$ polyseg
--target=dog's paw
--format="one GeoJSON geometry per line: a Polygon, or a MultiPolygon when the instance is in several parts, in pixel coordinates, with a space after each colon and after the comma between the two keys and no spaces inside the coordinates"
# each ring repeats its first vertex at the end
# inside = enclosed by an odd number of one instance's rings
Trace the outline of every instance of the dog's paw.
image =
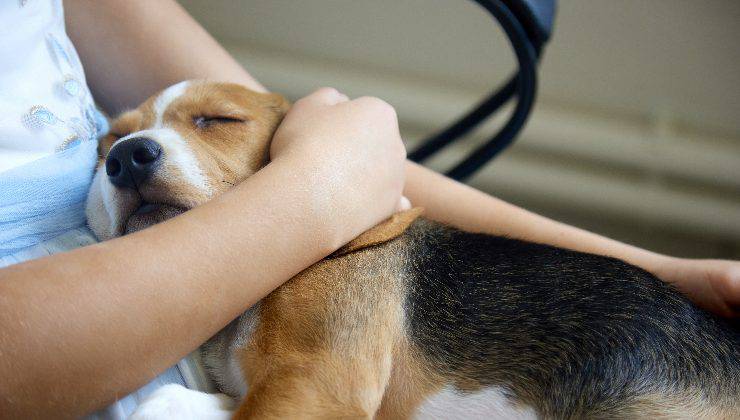
{"type": "Polygon", "coordinates": [[[210,394],[188,389],[180,385],[170,384],[160,388],[144,399],[128,419],[131,420],[159,420],[168,419],[191,420],[228,420],[232,417],[236,401],[224,394],[210,394]]]}

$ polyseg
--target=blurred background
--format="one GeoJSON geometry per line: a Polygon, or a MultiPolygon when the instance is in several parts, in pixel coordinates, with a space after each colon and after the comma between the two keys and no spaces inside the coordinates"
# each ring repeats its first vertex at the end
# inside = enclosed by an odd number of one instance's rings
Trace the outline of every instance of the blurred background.
{"type": "MultiPolygon", "coordinates": [[[[471,185],[533,211],[634,244],[681,256],[740,258],[740,2],[733,0],[560,0],[553,39],[546,48],[540,71],[539,99],[520,140],[470,180],[471,185]]],[[[447,125],[496,86],[505,81],[516,65],[507,40],[489,15],[469,0],[180,0],[183,5],[264,85],[295,100],[322,85],[334,86],[352,96],[367,95],[381,96],[396,107],[408,146],[447,125]]],[[[442,171],[494,131],[509,110],[429,164],[442,171]]]]}

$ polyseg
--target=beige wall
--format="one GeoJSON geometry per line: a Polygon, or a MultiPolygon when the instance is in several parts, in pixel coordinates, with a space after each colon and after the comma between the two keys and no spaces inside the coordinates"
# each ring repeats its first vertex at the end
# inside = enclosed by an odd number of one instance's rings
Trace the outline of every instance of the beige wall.
{"type": "MultiPolygon", "coordinates": [[[[542,213],[642,245],[684,255],[740,258],[740,106],[740,2],[729,0],[561,0],[554,39],[547,49],[541,69],[540,100],[525,133],[515,147],[471,180],[475,186],[542,213]]],[[[513,58],[498,28],[473,2],[462,0],[224,0],[210,1],[182,0],[183,4],[264,83],[295,98],[320,85],[335,85],[352,94],[373,94],[386,98],[397,107],[406,138],[410,143],[444,124],[465,109],[494,84],[503,80],[513,67],[513,58]]],[[[442,169],[496,127],[492,123],[476,136],[432,164],[442,169]]]]}

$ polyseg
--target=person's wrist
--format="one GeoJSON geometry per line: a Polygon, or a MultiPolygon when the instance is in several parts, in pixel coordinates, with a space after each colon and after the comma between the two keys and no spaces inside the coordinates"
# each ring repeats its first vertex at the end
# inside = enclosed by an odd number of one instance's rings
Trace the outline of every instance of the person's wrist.
{"type": "Polygon", "coordinates": [[[637,266],[649,272],[664,281],[667,281],[666,277],[670,271],[670,267],[677,262],[678,258],[630,246],[627,246],[627,249],[621,255],[616,257],[637,266]]]}
{"type": "Polygon", "coordinates": [[[653,274],[664,282],[673,283],[676,281],[674,274],[676,270],[676,267],[683,263],[685,259],[666,255],[654,253],[651,252],[647,263],[645,269],[653,274]]]}

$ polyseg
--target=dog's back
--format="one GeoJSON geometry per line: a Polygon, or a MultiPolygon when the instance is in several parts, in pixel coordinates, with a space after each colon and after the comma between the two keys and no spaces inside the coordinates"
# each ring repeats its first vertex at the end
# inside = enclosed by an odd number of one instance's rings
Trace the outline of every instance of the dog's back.
{"type": "Polygon", "coordinates": [[[407,287],[406,309],[408,334],[429,365],[441,371],[459,391],[473,393],[491,387],[500,387],[515,401],[532,407],[542,416],[550,418],[675,417],[740,417],[740,334],[728,324],[693,306],[683,295],[645,271],[615,259],[487,235],[466,233],[421,219],[408,231],[410,251],[408,263],[413,273],[407,287]]]}

